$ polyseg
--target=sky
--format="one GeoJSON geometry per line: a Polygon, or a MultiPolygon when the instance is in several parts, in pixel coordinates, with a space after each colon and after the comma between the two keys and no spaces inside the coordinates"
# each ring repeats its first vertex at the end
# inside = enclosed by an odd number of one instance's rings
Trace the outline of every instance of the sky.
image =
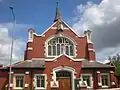
{"type": "MultiPolygon", "coordinates": [[[[94,48],[96,52],[96,56],[97,60],[102,61],[106,60],[108,56],[112,56],[119,52],[120,48],[120,29],[120,0],[60,0],[60,5],[59,5],[62,17],[62,19],[70,25],[79,35],[83,35],[83,32],[88,29],[92,31],[92,41],[94,44],[94,48]]],[[[56,4],[56,0],[6,0],[0,0],[0,51],[0,63],[5,65],[9,64],[10,53],[11,41],[12,37],[11,37],[13,30],[13,19],[11,9],[10,11],[9,6],[13,6],[14,8],[15,15],[16,19],[15,32],[14,44],[13,55],[13,63],[18,61],[23,60],[23,56],[25,48],[26,43],[28,38],[28,33],[27,33],[29,28],[34,28],[36,32],[36,33],[40,34],[46,30],[53,22],[55,15],[56,4]]]]}

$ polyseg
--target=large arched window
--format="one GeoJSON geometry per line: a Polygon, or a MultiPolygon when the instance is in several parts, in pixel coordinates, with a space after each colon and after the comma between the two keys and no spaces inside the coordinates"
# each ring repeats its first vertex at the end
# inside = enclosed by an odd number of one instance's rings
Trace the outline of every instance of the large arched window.
{"type": "Polygon", "coordinates": [[[64,53],[68,55],[69,56],[74,56],[74,45],[72,41],[67,38],[63,37],[57,37],[52,39],[47,43],[48,52],[47,50],[48,57],[49,56],[57,56],[64,53]]]}

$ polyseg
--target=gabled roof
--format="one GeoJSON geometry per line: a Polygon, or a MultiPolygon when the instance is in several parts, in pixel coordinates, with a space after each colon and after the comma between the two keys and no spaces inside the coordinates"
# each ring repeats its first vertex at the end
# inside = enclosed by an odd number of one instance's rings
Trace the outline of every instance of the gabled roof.
{"type": "Polygon", "coordinates": [[[100,63],[96,61],[95,62],[91,62],[87,60],[83,60],[82,63],[82,68],[115,68],[113,66],[100,63]]]}
{"type": "Polygon", "coordinates": [[[12,68],[45,68],[45,64],[44,60],[24,60],[26,61],[22,61],[18,63],[12,65],[12,68]]]}
{"type": "MultiPolygon", "coordinates": [[[[61,22],[68,28],[77,36],[80,37],[78,33],[72,28],[64,21],[61,19],[61,22]]],[[[39,35],[35,33],[33,33],[37,36],[42,36],[55,25],[57,24],[57,21],[55,22],[51,25],[40,35],[39,35]]],[[[81,35],[81,37],[82,37],[82,36],[81,35]]]]}

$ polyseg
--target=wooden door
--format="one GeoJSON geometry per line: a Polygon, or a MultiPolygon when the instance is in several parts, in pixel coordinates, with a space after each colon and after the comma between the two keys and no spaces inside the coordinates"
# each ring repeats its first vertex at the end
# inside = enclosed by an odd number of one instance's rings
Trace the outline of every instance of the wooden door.
{"type": "Polygon", "coordinates": [[[59,89],[57,90],[71,90],[71,82],[70,77],[60,77],[57,79],[59,83],[59,89]]]}

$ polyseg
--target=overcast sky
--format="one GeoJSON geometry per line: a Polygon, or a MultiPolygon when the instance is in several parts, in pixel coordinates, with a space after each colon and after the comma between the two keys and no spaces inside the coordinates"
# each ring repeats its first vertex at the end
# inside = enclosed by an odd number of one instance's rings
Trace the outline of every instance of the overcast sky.
{"type": "MultiPolygon", "coordinates": [[[[120,49],[120,21],[120,0],[69,0],[60,0],[60,8],[63,20],[65,21],[72,27],[81,35],[83,35],[83,32],[88,29],[92,31],[92,41],[94,44],[94,48],[96,52],[97,61],[98,60],[102,61],[106,60],[107,56],[115,55],[120,49]]],[[[0,51],[0,63],[5,65],[9,63],[10,52],[11,42],[11,35],[13,28],[13,24],[12,15],[10,10],[8,7],[12,5],[15,9],[15,14],[17,23],[16,24],[15,29],[16,31],[13,56],[13,62],[16,62],[22,60],[26,41],[27,41],[27,30],[32,27],[36,29],[36,32],[40,34],[50,26],[53,22],[53,21],[55,14],[56,0],[52,0],[50,3],[50,0],[0,0],[0,51]]]]}

